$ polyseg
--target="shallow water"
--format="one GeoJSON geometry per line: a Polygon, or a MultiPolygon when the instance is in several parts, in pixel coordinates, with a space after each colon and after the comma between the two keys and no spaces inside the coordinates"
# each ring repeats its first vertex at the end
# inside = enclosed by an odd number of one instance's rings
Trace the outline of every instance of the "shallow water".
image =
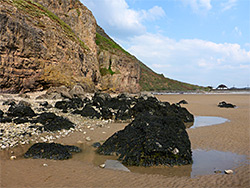
{"type": "Polygon", "coordinates": [[[222,123],[229,122],[229,120],[225,118],[220,117],[208,116],[195,116],[194,119],[194,123],[191,125],[187,127],[191,128],[195,128],[207,126],[222,124],[222,123]]]}
{"type": "MultiPolygon", "coordinates": [[[[198,150],[193,150],[193,164],[191,165],[180,166],[168,167],[127,167],[130,171],[135,173],[150,174],[157,174],[166,176],[171,177],[175,176],[182,177],[184,176],[193,178],[200,175],[204,175],[213,174],[217,171],[221,171],[221,175],[226,169],[233,169],[238,166],[247,162],[247,157],[244,155],[238,155],[234,153],[229,152],[225,152],[214,150],[209,150],[209,151],[197,149],[198,150]]],[[[104,164],[106,160],[112,159],[113,160],[118,158],[115,156],[105,156],[94,153],[94,149],[90,148],[92,149],[86,151],[81,154],[76,154],[73,158],[74,160],[78,160],[91,163],[97,166],[104,164]]]]}
{"type": "MultiPolygon", "coordinates": [[[[177,176],[182,177],[184,176],[193,178],[197,176],[202,175],[214,174],[218,169],[222,173],[227,169],[233,169],[239,165],[247,163],[247,157],[244,155],[240,155],[230,152],[225,152],[214,150],[205,150],[197,149],[192,151],[193,153],[193,164],[189,165],[169,167],[161,166],[163,167],[127,167],[132,172],[146,174],[158,174],[170,177],[177,176]]],[[[96,153],[94,148],[86,145],[82,145],[83,153],[75,154],[73,156],[73,160],[82,161],[87,162],[96,166],[98,166],[105,163],[105,161],[110,159],[115,160],[119,157],[115,156],[110,156],[100,155],[96,153]]]]}

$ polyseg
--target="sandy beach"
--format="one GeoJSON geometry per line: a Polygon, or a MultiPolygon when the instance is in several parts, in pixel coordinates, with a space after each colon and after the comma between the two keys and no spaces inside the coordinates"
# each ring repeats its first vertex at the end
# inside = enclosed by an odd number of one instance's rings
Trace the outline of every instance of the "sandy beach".
{"type": "MultiPolygon", "coordinates": [[[[87,150],[93,150],[90,146],[95,142],[103,142],[115,132],[124,128],[129,123],[113,123],[102,126],[95,126],[94,129],[85,128],[86,135],[80,132],[73,133],[66,137],[58,139],[54,142],[78,146],[84,149],[82,154],[74,154],[72,159],[61,161],[38,159],[24,159],[21,155],[28,150],[28,146],[22,146],[4,151],[0,151],[1,156],[0,169],[0,175],[1,187],[194,187],[250,187],[250,165],[249,161],[250,157],[250,94],[177,94],[175,95],[157,95],[156,97],[162,101],[167,101],[171,103],[176,103],[184,99],[189,103],[182,106],[187,108],[190,112],[196,116],[214,116],[226,118],[228,121],[222,124],[191,129],[187,129],[188,134],[191,142],[192,149],[212,150],[216,150],[224,152],[231,152],[240,155],[245,155],[248,161],[238,165],[233,168],[234,174],[227,175],[225,174],[218,174],[202,175],[194,177],[180,175],[181,171],[175,176],[166,176],[158,174],[147,174],[131,172],[125,172],[99,168],[98,161],[92,151],[87,152],[87,150]],[[225,101],[236,105],[238,107],[233,109],[220,108],[216,106],[220,101],[225,101]],[[18,158],[15,160],[10,160],[10,156],[14,153],[18,158]],[[91,141],[86,141],[87,136],[91,138],[91,141]]],[[[178,171],[178,167],[173,167],[178,171]]]]}

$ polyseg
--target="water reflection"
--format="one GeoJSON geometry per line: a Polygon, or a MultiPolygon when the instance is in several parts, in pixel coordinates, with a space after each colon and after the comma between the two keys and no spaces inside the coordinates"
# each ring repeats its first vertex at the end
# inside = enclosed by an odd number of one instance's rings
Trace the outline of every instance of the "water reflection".
{"type": "Polygon", "coordinates": [[[208,116],[195,116],[194,119],[194,123],[190,124],[187,125],[187,128],[195,128],[207,126],[222,124],[222,123],[229,122],[229,120],[225,118],[220,117],[208,116]]]}

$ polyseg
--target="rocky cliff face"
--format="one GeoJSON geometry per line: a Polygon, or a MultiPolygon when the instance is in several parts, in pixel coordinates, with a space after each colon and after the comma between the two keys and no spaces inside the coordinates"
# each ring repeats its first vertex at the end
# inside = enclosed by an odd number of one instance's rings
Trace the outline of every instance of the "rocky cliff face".
{"type": "Polygon", "coordinates": [[[76,84],[80,84],[86,91],[105,90],[119,92],[123,91],[128,92],[135,92],[139,91],[139,67],[125,57],[118,54],[112,54],[108,51],[100,51],[96,41],[96,21],[91,12],[77,0],[62,0],[58,1],[54,0],[2,0],[0,6],[0,92],[20,92],[40,90],[45,89],[51,86],[65,85],[71,87],[76,84]],[[107,67],[115,73],[103,75],[104,66],[106,69],[107,61],[111,66],[107,67]]]}
{"type": "Polygon", "coordinates": [[[98,26],[94,17],[90,11],[78,0],[1,0],[0,7],[0,92],[21,92],[41,90],[54,86],[64,85],[70,88],[77,84],[81,86],[85,91],[90,92],[98,90],[109,92],[127,92],[134,93],[143,90],[182,90],[197,89],[199,87],[168,79],[161,75],[155,73],[134,57],[123,49],[108,36],[101,27],[98,26]]]}

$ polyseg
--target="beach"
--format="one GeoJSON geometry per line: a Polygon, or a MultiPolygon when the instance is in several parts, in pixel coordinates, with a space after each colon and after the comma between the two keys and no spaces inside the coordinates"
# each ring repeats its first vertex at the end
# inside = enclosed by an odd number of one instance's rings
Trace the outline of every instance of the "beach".
{"type": "Polygon", "coordinates": [[[176,103],[182,100],[186,100],[189,104],[181,104],[196,116],[213,116],[225,118],[230,120],[222,124],[195,128],[187,130],[191,143],[192,150],[202,149],[200,150],[215,150],[223,152],[231,152],[240,155],[244,155],[248,161],[237,165],[233,168],[234,174],[217,174],[199,175],[192,178],[186,175],[182,176],[180,171],[177,176],[166,176],[158,174],[127,172],[100,168],[92,151],[84,155],[85,150],[91,150],[91,145],[95,142],[103,142],[117,131],[122,129],[129,123],[108,123],[101,126],[90,125],[83,128],[84,134],[81,132],[75,132],[64,137],[59,138],[54,142],[71,145],[75,145],[83,148],[83,154],[74,154],[72,159],[60,161],[40,159],[26,159],[21,156],[29,148],[26,146],[19,146],[12,149],[1,151],[1,169],[0,173],[1,187],[250,187],[250,167],[249,163],[250,155],[250,94],[171,94],[166,95],[155,95],[160,101],[167,101],[171,103],[176,103]],[[224,101],[237,105],[237,108],[230,109],[217,107],[218,103],[224,101]],[[9,159],[14,153],[18,158],[14,160],[9,159]],[[85,157],[84,161],[81,157],[85,157]],[[90,137],[90,140],[85,138],[90,137]]]}

